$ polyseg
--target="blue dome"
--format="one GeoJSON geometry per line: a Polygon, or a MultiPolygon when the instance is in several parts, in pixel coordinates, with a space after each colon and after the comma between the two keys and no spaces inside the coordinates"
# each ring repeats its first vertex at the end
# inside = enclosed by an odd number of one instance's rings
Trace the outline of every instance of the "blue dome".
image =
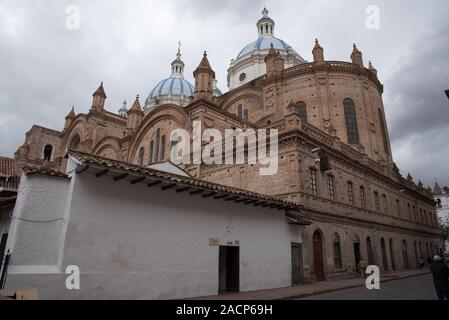
{"type": "Polygon", "coordinates": [[[173,76],[173,75],[163,80],[156,85],[151,91],[148,97],[148,101],[155,99],[158,97],[169,96],[180,96],[189,97],[194,95],[194,89],[193,85],[180,76],[173,76]]]}
{"type": "Polygon", "coordinates": [[[274,49],[284,52],[288,49],[294,54],[299,56],[297,52],[293,49],[284,41],[275,37],[259,37],[257,40],[251,43],[242,49],[236,58],[238,59],[246,55],[255,51],[265,50],[269,50],[272,42],[274,49]]]}

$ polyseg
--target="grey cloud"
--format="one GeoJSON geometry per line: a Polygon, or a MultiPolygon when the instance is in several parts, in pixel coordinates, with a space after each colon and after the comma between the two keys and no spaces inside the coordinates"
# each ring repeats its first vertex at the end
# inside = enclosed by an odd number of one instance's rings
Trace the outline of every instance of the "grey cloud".
{"type": "Polygon", "coordinates": [[[395,158],[403,172],[411,171],[414,176],[423,178],[429,184],[435,175],[449,184],[449,173],[441,163],[449,154],[442,137],[447,136],[447,101],[442,94],[443,87],[448,85],[447,71],[448,66],[443,54],[448,52],[448,29],[449,3],[445,0],[424,1],[348,0],[344,1],[326,0],[244,1],[232,0],[218,1],[198,0],[154,1],[138,0],[127,2],[118,0],[102,1],[65,0],[61,1],[1,0],[0,8],[0,154],[11,156],[24,139],[24,134],[34,123],[61,130],[65,115],[74,104],[77,112],[87,112],[91,102],[91,95],[102,79],[105,83],[108,110],[116,111],[125,97],[130,103],[138,93],[144,99],[154,85],[169,74],[170,63],[174,57],[178,39],[183,41],[183,59],[186,64],[186,78],[192,82],[192,72],[201,59],[202,50],[207,50],[222,91],[226,91],[226,71],[230,61],[245,45],[257,38],[256,22],[264,5],[268,8],[272,17],[276,22],[276,35],[286,41],[305,58],[310,60],[314,38],[319,37],[327,59],[348,61],[353,42],[357,42],[364,55],[365,61],[373,60],[385,85],[384,99],[395,158]],[[81,12],[81,30],[69,32],[65,27],[65,7],[70,4],[79,5],[81,12]],[[372,31],[365,29],[366,5],[378,5],[381,11],[381,29],[372,31]]]}

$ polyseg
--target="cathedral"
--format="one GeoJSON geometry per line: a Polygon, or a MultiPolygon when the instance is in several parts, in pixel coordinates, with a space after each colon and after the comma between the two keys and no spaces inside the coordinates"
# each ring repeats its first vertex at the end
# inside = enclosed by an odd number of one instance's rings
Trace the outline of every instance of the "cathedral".
{"type": "MultiPolygon", "coordinates": [[[[119,167],[127,165],[128,170],[165,170],[195,182],[227,188],[229,193],[202,194],[222,202],[243,203],[247,206],[235,209],[242,212],[276,207],[276,200],[297,213],[293,216],[286,213],[287,223],[300,225],[299,236],[288,243],[289,265],[284,270],[290,283],[284,282],[245,286],[245,264],[241,262],[240,290],[245,290],[348,278],[356,275],[360,261],[379,266],[384,271],[414,269],[419,258],[433,256],[441,246],[438,224],[432,192],[409,174],[404,178],[394,163],[382,96],[383,86],[372,63],[365,64],[362,53],[355,44],[347,51],[351,61],[335,61],[326,59],[324,49],[317,39],[312,47],[313,61],[307,61],[286,42],[275,36],[275,22],[265,8],[256,25],[255,41],[243,47],[229,65],[227,78],[228,92],[222,93],[218,87],[214,72],[205,51],[194,73],[193,85],[184,78],[184,63],[179,49],[171,65],[171,74],[151,88],[145,98],[137,96],[129,107],[125,101],[119,110],[106,109],[107,88],[102,82],[93,95],[92,104],[88,114],[78,113],[72,108],[66,117],[62,131],[35,125],[26,133],[25,142],[18,148],[13,160],[15,175],[27,180],[33,175],[63,176],[74,166],[89,166],[88,161],[119,167]],[[193,121],[199,121],[203,128],[213,128],[223,133],[226,129],[278,129],[279,167],[276,175],[264,176],[259,175],[259,164],[185,164],[177,167],[170,162],[171,132],[179,127],[191,132],[193,121]],[[263,201],[240,195],[246,193],[270,198],[263,201]]],[[[234,241],[230,246],[240,246],[241,261],[244,261],[245,241],[234,241]]],[[[276,222],[270,237],[270,229],[261,227],[262,236],[276,238],[276,222]]],[[[177,189],[173,196],[183,198],[177,194],[190,186],[177,189]]],[[[209,242],[222,245],[218,236],[209,242]]],[[[193,291],[200,295],[213,291],[193,291]]],[[[18,197],[27,189],[21,186],[18,197]]]]}

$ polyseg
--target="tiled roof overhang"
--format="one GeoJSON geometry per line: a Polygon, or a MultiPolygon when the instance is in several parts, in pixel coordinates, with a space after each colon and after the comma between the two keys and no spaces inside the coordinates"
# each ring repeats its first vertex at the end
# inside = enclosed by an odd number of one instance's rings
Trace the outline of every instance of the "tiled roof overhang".
{"type": "Polygon", "coordinates": [[[192,195],[200,195],[204,198],[212,198],[216,200],[232,201],[246,205],[250,205],[279,210],[285,210],[285,214],[289,219],[289,223],[300,225],[307,225],[311,224],[303,213],[302,207],[296,203],[290,202],[277,198],[236,188],[221,185],[189,177],[185,177],[140,166],[76,151],[69,150],[67,156],[72,158],[79,164],[75,171],[76,174],[81,174],[88,171],[92,173],[98,178],[107,175],[113,175],[112,181],[127,180],[132,184],[144,183],[149,187],[160,187],[163,191],[173,189],[178,193],[184,192],[188,192],[192,195]]]}

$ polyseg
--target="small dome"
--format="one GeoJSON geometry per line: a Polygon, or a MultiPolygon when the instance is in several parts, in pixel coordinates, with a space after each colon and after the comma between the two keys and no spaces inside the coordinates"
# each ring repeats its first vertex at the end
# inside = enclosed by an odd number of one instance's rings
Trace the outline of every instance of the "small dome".
{"type": "Polygon", "coordinates": [[[171,63],[172,71],[171,76],[159,82],[150,92],[145,104],[145,111],[148,111],[160,104],[167,103],[172,103],[181,106],[185,106],[190,102],[189,97],[194,96],[194,86],[183,78],[184,64],[181,58],[180,47],[181,43],[179,43],[178,51],[175,60],[171,63]]]}
{"type": "Polygon", "coordinates": [[[194,88],[192,84],[191,84],[183,78],[178,76],[171,76],[163,80],[158,83],[153,89],[150,93],[147,100],[151,100],[156,99],[162,97],[166,97],[183,96],[188,97],[193,96],[194,92],[194,88]]]}

